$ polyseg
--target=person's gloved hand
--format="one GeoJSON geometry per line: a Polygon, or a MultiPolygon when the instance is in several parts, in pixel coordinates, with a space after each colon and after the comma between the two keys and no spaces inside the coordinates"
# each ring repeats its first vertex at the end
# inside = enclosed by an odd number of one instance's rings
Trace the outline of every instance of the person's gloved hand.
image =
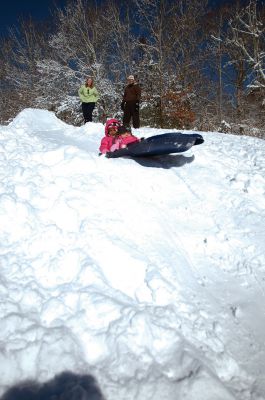
{"type": "Polygon", "coordinates": [[[122,111],[124,111],[125,105],[125,101],[122,101],[121,103],[121,107],[122,111]]]}

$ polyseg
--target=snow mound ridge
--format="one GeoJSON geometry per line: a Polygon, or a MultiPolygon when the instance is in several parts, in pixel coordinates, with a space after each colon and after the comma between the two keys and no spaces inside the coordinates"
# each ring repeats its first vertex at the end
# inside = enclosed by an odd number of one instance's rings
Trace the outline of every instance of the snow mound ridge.
{"type": "Polygon", "coordinates": [[[13,120],[9,125],[10,128],[23,131],[32,132],[52,130],[56,130],[65,128],[69,125],[57,118],[53,112],[41,109],[37,109],[27,108],[20,112],[13,120]]]}

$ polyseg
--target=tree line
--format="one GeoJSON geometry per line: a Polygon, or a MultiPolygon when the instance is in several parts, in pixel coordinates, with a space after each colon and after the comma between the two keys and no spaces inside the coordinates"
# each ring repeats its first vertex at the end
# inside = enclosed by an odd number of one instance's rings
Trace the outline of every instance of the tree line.
{"type": "Polygon", "coordinates": [[[120,117],[120,105],[127,74],[134,74],[142,87],[141,116],[142,124],[155,127],[206,130],[224,130],[264,137],[265,111],[265,4],[257,0],[243,1],[237,0],[214,7],[208,0],[133,0],[129,2],[118,0],[95,1],[79,0],[70,0],[64,8],[55,8],[47,22],[37,22],[32,19],[21,19],[19,25],[10,29],[8,36],[0,38],[0,108],[0,123],[5,124],[25,107],[37,107],[54,111],[59,118],[76,125],[81,123],[81,110],[77,90],[87,76],[93,76],[101,97],[97,105],[95,118],[103,122],[109,117],[120,117]]]}

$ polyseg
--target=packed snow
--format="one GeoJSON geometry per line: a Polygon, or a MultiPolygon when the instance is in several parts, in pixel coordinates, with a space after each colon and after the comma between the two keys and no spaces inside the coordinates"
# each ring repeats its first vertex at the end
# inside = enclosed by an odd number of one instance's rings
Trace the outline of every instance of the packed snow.
{"type": "MultiPolygon", "coordinates": [[[[182,154],[136,159],[127,158],[109,159],[98,155],[99,143],[105,132],[102,123],[89,123],[81,127],[73,127],[59,120],[52,112],[26,108],[7,126],[0,126],[0,257],[0,397],[9,387],[29,379],[44,383],[63,371],[94,375],[106,400],[265,400],[265,310],[265,141],[249,137],[202,132],[205,142],[182,154]]],[[[132,132],[139,137],[147,137],[169,131],[145,127],[132,132]]]]}

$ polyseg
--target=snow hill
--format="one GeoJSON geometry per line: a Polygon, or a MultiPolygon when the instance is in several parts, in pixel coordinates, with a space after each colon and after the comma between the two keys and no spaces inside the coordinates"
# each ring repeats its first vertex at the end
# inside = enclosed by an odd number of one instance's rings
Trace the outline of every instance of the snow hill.
{"type": "MultiPolygon", "coordinates": [[[[98,156],[98,147],[105,128],[101,123],[89,123],[81,127],[70,126],[57,119],[53,113],[43,110],[25,109],[7,126],[0,127],[0,396],[12,385],[27,379],[44,382],[65,370],[95,375],[106,400],[265,400],[264,360],[265,356],[264,329],[265,265],[265,141],[249,137],[203,132],[205,143],[194,147],[186,153],[148,159],[109,159],[98,156]]],[[[142,128],[133,132],[140,137],[163,133],[162,129],[142,128]]]]}

